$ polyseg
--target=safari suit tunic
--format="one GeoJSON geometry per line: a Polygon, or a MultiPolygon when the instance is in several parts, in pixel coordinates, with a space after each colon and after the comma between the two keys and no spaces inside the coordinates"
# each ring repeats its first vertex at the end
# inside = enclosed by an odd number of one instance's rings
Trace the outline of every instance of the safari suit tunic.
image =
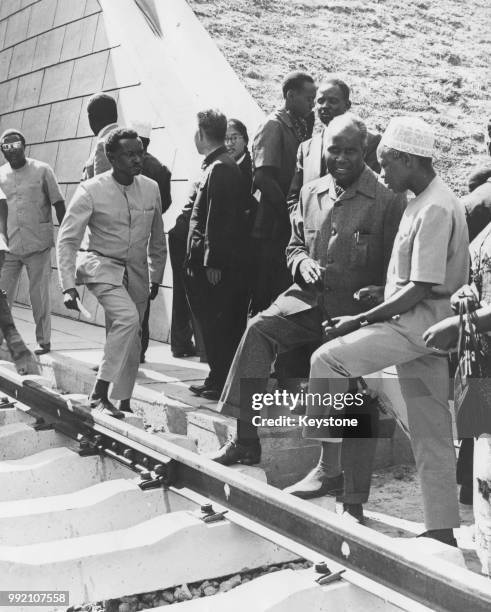
{"type": "Polygon", "coordinates": [[[162,281],[166,257],[166,250],[158,185],[154,181],[143,176],[136,176],[129,186],[120,185],[113,177],[111,172],[106,172],[79,185],[69,205],[58,236],[57,253],[60,282],[63,290],[85,284],[98,300],[105,312],[109,324],[103,359],[99,369],[99,378],[114,383],[112,394],[113,399],[125,399],[130,398],[138,368],[140,351],[140,327],[149,294],[149,282],[158,283],[162,281]]]}

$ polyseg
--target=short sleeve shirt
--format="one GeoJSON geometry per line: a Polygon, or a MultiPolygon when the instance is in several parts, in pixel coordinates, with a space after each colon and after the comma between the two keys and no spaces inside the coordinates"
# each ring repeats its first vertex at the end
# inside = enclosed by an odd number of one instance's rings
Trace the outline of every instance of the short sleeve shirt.
{"type": "Polygon", "coordinates": [[[408,322],[412,318],[413,329],[423,332],[427,327],[449,315],[449,297],[467,281],[469,267],[468,244],[468,236],[464,212],[457,198],[439,177],[435,177],[425,190],[410,202],[403,214],[393,248],[388,268],[385,295],[386,299],[394,294],[410,282],[419,282],[432,284],[431,297],[422,301],[407,313],[400,317],[408,322]]]}
{"type": "Polygon", "coordinates": [[[296,133],[291,120],[286,110],[280,108],[268,116],[265,122],[259,129],[255,136],[252,148],[254,168],[273,167],[278,171],[278,183],[286,198],[295,171],[297,151],[301,141],[296,133]]]}
{"type": "Polygon", "coordinates": [[[49,165],[27,157],[26,163],[22,168],[12,169],[8,163],[0,167],[0,187],[5,194],[8,208],[8,216],[7,227],[10,251],[13,255],[24,256],[47,249],[54,245],[52,214],[52,206],[55,202],[64,200],[53,171],[49,165]]]}

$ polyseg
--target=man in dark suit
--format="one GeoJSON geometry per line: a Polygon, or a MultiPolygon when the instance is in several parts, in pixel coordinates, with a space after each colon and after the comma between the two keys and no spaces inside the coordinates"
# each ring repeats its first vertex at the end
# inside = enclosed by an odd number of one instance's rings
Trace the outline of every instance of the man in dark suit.
{"type": "Polygon", "coordinates": [[[190,387],[191,391],[209,399],[218,399],[221,392],[235,351],[246,324],[246,309],[237,307],[237,301],[245,298],[241,287],[240,260],[241,256],[238,247],[245,220],[245,200],[248,194],[239,168],[227,152],[225,145],[227,118],[219,111],[211,109],[198,113],[198,128],[195,135],[196,148],[204,158],[201,178],[198,184],[190,219],[185,266],[187,270],[186,287],[191,310],[200,325],[210,370],[204,385],[190,387]],[[244,312],[243,320],[236,318],[235,314],[240,311],[244,312]]]}
{"type": "MultiPolygon", "coordinates": [[[[325,127],[329,125],[333,118],[347,112],[351,107],[350,90],[347,84],[340,79],[332,78],[322,83],[319,87],[316,100],[316,106],[318,117],[323,125],[310,139],[300,144],[297,154],[297,163],[295,173],[292,180],[287,200],[289,211],[296,207],[301,189],[303,185],[326,174],[325,147],[325,127]]],[[[377,159],[376,150],[381,138],[380,134],[367,133],[367,140],[364,161],[376,173],[380,173],[380,167],[377,159]]]]}

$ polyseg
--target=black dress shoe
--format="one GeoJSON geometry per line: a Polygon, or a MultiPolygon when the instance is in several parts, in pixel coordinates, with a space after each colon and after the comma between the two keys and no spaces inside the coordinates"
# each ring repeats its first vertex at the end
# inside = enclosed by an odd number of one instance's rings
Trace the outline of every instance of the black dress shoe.
{"type": "Polygon", "coordinates": [[[172,354],[174,358],[182,358],[193,357],[197,355],[197,353],[195,347],[189,347],[189,348],[182,350],[172,350],[172,354]]]}
{"type": "Polygon", "coordinates": [[[450,546],[457,547],[457,542],[455,538],[453,533],[453,529],[449,528],[444,529],[428,530],[421,534],[417,536],[418,538],[423,537],[428,538],[432,538],[450,546]]]}
{"type": "Polygon", "coordinates": [[[336,495],[342,492],[344,483],[343,474],[332,477],[327,476],[320,466],[316,466],[304,479],[286,488],[285,492],[289,493],[302,499],[311,499],[328,495],[336,495]]]}
{"type": "Polygon", "coordinates": [[[341,515],[342,517],[363,525],[365,520],[363,509],[363,505],[358,503],[343,503],[343,510],[341,515]]]}
{"type": "Polygon", "coordinates": [[[189,390],[196,395],[202,395],[203,392],[206,391],[210,390],[215,389],[211,384],[206,382],[200,385],[191,385],[189,386],[189,390]]]}
{"type": "Polygon", "coordinates": [[[90,408],[95,409],[104,413],[117,419],[125,419],[125,413],[117,409],[112,403],[109,399],[105,398],[90,397],[89,402],[90,408]]]}
{"type": "Polygon", "coordinates": [[[259,441],[251,444],[243,444],[234,439],[230,440],[215,453],[207,456],[212,460],[223,465],[229,466],[235,464],[253,465],[259,463],[261,458],[261,447],[259,441]]]}
{"type": "Polygon", "coordinates": [[[130,405],[130,399],[125,399],[127,400],[120,400],[119,406],[119,410],[126,413],[130,413],[132,414],[133,412],[130,405]]]}
{"type": "Polygon", "coordinates": [[[221,393],[222,392],[217,389],[209,388],[201,392],[200,396],[205,399],[216,401],[220,400],[221,393]]]}

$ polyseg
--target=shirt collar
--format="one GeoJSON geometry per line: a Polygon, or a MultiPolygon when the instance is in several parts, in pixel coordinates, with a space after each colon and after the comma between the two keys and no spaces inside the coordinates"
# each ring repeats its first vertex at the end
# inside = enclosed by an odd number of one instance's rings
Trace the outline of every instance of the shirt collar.
{"type": "Polygon", "coordinates": [[[333,200],[341,199],[342,200],[348,199],[355,196],[356,193],[360,193],[368,197],[374,198],[378,179],[366,164],[361,174],[357,180],[344,191],[340,198],[336,195],[335,182],[332,176],[328,174],[320,179],[317,186],[317,192],[320,194],[328,191],[333,200]]]}
{"type": "Polygon", "coordinates": [[[222,154],[227,152],[225,145],[222,145],[213,151],[207,156],[205,157],[201,166],[203,170],[205,169],[222,154]]]}

